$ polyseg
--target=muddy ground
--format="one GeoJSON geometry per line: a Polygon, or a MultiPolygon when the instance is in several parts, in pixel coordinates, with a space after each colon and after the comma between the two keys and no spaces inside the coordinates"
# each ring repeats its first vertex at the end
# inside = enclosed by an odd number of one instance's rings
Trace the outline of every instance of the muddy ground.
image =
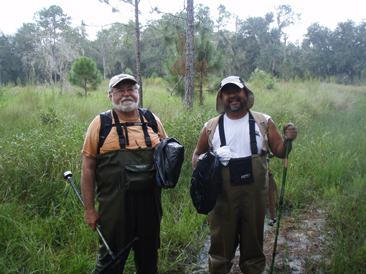
{"type": "MultiPolygon", "coordinates": [[[[275,260],[275,273],[286,273],[290,274],[299,273],[319,273],[319,263],[324,260],[324,250],[326,247],[326,237],[328,232],[326,228],[326,213],[316,208],[312,208],[296,214],[283,215],[282,217],[277,244],[277,250],[275,260]]],[[[265,229],[264,248],[264,252],[266,256],[266,268],[264,274],[270,273],[277,223],[274,227],[270,227],[266,225],[265,229]]],[[[237,251],[233,266],[230,273],[235,274],[242,273],[239,268],[238,264],[239,256],[239,252],[237,251]]],[[[208,273],[207,264],[207,257],[201,264],[200,269],[191,273],[208,273]]],[[[209,246],[209,241],[205,248],[207,250],[209,246]]]]}

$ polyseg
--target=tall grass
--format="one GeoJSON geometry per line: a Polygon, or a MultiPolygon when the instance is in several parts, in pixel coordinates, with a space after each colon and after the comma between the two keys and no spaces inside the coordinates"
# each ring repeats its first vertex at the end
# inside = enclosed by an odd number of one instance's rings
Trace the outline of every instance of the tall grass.
{"type": "MultiPolygon", "coordinates": [[[[45,87],[2,87],[0,101],[0,273],[92,273],[97,255],[97,236],[83,220],[83,211],[68,183],[62,177],[62,172],[72,170],[74,183],[80,188],[81,150],[87,128],[92,119],[101,112],[111,108],[104,84],[95,92],[90,93],[87,100],[80,96],[78,90],[70,90],[62,96],[54,95],[45,87]]],[[[310,203],[316,204],[329,211],[328,222],[332,236],[327,253],[331,258],[331,263],[323,261],[323,272],[336,273],[361,273],[366,267],[365,231],[366,227],[364,217],[366,188],[364,179],[366,167],[366,116],[364,110],[366,104],[364,87],[349,87],[312,81],[302,82],[276,83],[275,89],[267,90],[265,86],[250,86],[255,94],[255,103],[253,109],[271,115],[280,131],[287,122],[292,122],[299,127],[299,134],[290,157],[285,202],[287,206],[305,207],[310,203]]],[[[197,256],[208,236],[207,217],[196,213],[190,199],[189,191],[191,172],[191,158],[204,122],[217,115],[215,111],[215,94],[206,93],[204,107],[195,106],[192,112],[184,110],[180,97],[171,96],[164,88],[162,79],[145,79],[144,105],[159,116],[168,135],[175,138],[185,146],[185,158],[179,182],[175,189],[163,190],[163,214],[159,268],[159,273],[189,273],[194,270],[197,256]]],[[[282,177],[283,161],[272,158],[270,164],[276,180],[282,177]]],[[[131,255],[126,266],[126,273],[134,273],[133,259],[131,255]]]]}

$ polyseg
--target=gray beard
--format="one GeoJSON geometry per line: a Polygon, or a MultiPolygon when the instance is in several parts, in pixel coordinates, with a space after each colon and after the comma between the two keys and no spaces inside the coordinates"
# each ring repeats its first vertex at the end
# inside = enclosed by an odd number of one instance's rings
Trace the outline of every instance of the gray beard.
{"type": "MultiPolygon", "coordinates": [[[[133,102],[130,106],[123,106],[121,100],[118,105],[114,102],[113,95],[112,96],[112,101],[111,99],[114,108],[122,112],[130,112],[134,110],[138,107],[138,99],[137,102],[133,102]]],[[[131,98],[133,101],[132,97],[131,98]]]]}

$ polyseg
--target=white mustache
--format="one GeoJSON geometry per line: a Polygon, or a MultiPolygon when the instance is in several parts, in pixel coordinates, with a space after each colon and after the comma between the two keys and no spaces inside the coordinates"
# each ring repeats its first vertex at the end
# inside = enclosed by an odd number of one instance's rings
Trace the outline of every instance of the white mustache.
{"type": "Polygon", "coordinates": [[[128,100],[134,101],[133,100],[132,96],[127,96],[129,97],[124,97],[119,101],[122,102],[128,100]]]}

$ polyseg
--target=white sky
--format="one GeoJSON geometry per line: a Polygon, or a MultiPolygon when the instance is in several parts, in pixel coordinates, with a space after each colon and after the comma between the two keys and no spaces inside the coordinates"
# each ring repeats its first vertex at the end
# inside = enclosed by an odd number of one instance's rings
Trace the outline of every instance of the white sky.
{"type": "MultiPolygon", "coordinates": [[[[289,35],[289,40],[294,42],[298,39],[301,40],[311,23],[319,22],[323,26],[327,26],[333,31],[339,22],[344,22],[349,19],[353,20],[357,24],[366,18],[365,11],[366,3],[359,0],[338,1],[320,0],[295,1],[291,0],[284,1],[278,0],[246,1],[240,0],[228,0],[224,1],[216,0],[194,0],[194,5],[201,3],[205,6],[209,6],[213,17],[216,17],[216,9],[222,3],[228,11],[237,14],[241,19],[245,19],[249,17],[259,16],[263,17],[266,13],[271,11],[275,12],[274,7],[283,4],[289,4],[295,13],[301,13],[301,23],[285,30],[289,35]]],[[[33,22],[33,15],[44,7],[47,8],[52,5],[59,5],[67,15],[71,16],[73,26],[80,26],[82,19],[88,25],[94,25],[99,27],[87,27],[86,31],[90,34],[89,38],[93,40],[95,31],[100,30],[100,26],[115,22],[126,22],[130,19],[134,19],[134,11],[132,5],[124,4],[120,4],[120,10],[123,10],[123,15],[116,13],[112,13],[111,8],[107,5],[96,0],[28,0],[16,1],[0,0],[0,30],[7,34],[13,34],[25,23],[33,22]]],[[[161,11],[174,13],[182,10],[185,4],[185,0],[141,0],[140,5],[142,12],[139,19],[142,21],[153,18],[149,12],[151,6],[157,6],[161,11]]]]}

